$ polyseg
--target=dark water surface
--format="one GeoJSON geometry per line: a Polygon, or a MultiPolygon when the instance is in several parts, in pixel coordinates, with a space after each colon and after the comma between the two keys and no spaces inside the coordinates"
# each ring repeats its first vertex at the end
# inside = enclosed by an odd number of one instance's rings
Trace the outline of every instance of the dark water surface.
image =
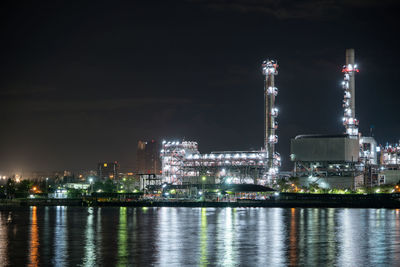
{"type": "Polygon", "coordinates": [[[117,207],[95,208],[67,207],[27,207],[25,208],[0,208],[0,266],[13,266],[146,266],[150,265],[181,266],[296,266],[400,266],[400,211],[381,209],[337,209],[333,208],[321,209],[285,208],[137,208],[117,207]]]}

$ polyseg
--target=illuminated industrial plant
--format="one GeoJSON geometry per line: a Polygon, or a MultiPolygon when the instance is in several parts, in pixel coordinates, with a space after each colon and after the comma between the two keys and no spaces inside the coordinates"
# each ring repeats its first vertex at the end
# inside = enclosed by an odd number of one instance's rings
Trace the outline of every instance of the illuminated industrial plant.
{"type": "Polygon", "coordinates": [[[355,63],[355,53],[354,49],[346,49],[346,65],[343,66],[342,71],[344,78],[342,85],[344,92],[343,107],[344,111],[343,122],[345,129],[345,134],[317,135],[300,135],[291,140],[291,158],[294,163],[294,175],[298,177],[301,185],[307,186],[311,183],[316,183],[323,188],[356,188],[366,186],[373,186],[385,184],[397,183],[400,179],[400,147],[398,144],[382,146],[378,146],[374,136],[363,136],[359,131],[359,122],[356,118],[355,103],[355,74],[359,72],[357,65],[355,63]]]}
{"type": "Polygon", "coordinates": [[[276,61],[272,60],[267,60],[262,63],[262,73],[265,77],[264,82],[265,113],[264,146],[260,151],[224,151],[212,152],[209,154],[200,154],[197,142],[189,141],[183,141],[163,142],[161,152],[163,182],[175,184],[192,183],[203,183],[197,178],[205,176],[208,183],[223,183],[246,184],[272,185],[276,181],[281,163],[281,159],[280,154],[275,151],[275,145],[278,141],[278,137],[275,132],[278,126],[276,118],[278,115],[278,110],[275,105],[275,99],[279,90],[275,87],[274,76],[278,74],[276,61]]]}
{"type": "Polygon", "coordinates": [[[366,137],[360,138],[358,130],[358,121],[355,117],[355,75],[358,71],[357,65],[355,65],[355,54],[354,49],[346,49],[346,65],[343,66],[344,79],[342,85],[344,92],[343,107],[344,111],[343,122],[345,129],[345,134],[336,134],[322,135],[318,134],[306,135],[299,135],[291,140],[291,160],[294,161],[294,175],[298,177],[301,185],[308,186],[312,183],[316,183],[323,188],[354,188],[365,184],[368,175],[365,175],[366,166],[375,163],[376,165],[376,153],[373,149],[377,146],[373,137],[366,137]]]}
{"type": "MultiPolygon", "coordinates": [[[[355,61],[355,49],[346,49],[346,63],[341,70],[344,75],[342,86],[344,91],[343,108],[343,125],[345,129],[344,133],[324,135],[315,134],[309,135],[299,135],[291,140],[291,159],[294,163],[293,175],[299,178],[301,186],[308,186],[312,183],[318,183],[321,188],[355,188],[367,185],[371,186],[400,180],[400,145],[378,146],[373,136],[362,136],[358,129],[359,123],[356,118],[355,101],[355,76],[359,71],[355,61]]],[[[162,182],[177,184],[201,184],[205,182],[212,184],[219,184],[226,183],[241,184],[276,185],[276,181],[280,174],[281,158],[275,147],[278,141],[278,136],[276,132],[278,125],[277,121],[278,111],[275,102],[279,90],[275,86],[275,77],[278,73],[276,60],[265,60],[262,64],[262,73],[264,77],[264,146],[259,151],[220,151],[202,155],[199,151],[197,142],[185,141],[163,142],[161,153],[162,165],[162,182]]]]}
{"type": "Polygon", "coordinates": [[[242,184],[253,184],[262,183],[264,179],[267,166],[267,157],[265,151],[230,151],[212,152],[209,154],[199,154],[197,142],[189,141],[178,142],[180,141],[168,142],[164,141],[162,147],[161,151],[163,182],[175,184],[179,184],[192,183],[190,184],[203,183],[198,177],[206,177],[207,182],[215,184],[223,183],[242,184]]]}

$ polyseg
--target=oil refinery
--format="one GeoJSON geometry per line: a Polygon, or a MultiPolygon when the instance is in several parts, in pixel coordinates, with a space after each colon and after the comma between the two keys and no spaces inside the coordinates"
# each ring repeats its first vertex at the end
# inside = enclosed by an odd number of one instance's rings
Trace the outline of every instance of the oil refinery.
{"type": "MultiPolygon", "coordinates": [[[[400,144],[382,146],[377,144],[373,136],[363,136],[359,131],[359,122],[356,118],[355,99],[356,92],[355,79],[359,70],[355,60],[355,49],[346,49],[345,64],[342,69],[343,77],[342,85],[343,91],[343,133],[336,133],[327,135],[313,134],[301,134],[290,140],[290,158],[294,165],[291,176],[296,178],[301,186],[306,187],[316,183],[321,188],[330,189],[334,188],[351,189],[368,186],[397,183],[400,179],[400,144]]],[[[278,110],[274,104],[279,91],[275,85],[275,77],[278,73],[278,65],[276,60],[265,60],[262,64],[261,70],[264,82],[264,145],[262,149],[255,151],[219,151],[203,154],[199,152],[198,143],[194,141],[163,141],[161,151],[162,172],[161,181],[165,183],[178,185],[191,184],[251,184],[273,187],[277,186],[277,180],[284,176],[280,173],[281,157],[274,147],[278,143],[277,127],[278,110]]]]}
{"type": "Polygon", "coordinates": [[[279,173],[279,168],[281,164],[281,159],[280,154],[275,151],[275,145],[278,141],[278,136],[276,135],[278,110],[275,105],[275,99],[278,94],[278,90],[275,86],[275,77],[278,73],[278,63],[274,60],[265,60],[262,64],[262,73],[264,76],[264,101],[265,105],[264,120],[264,147],[258,151],[224,151],[212,152],[209,154],[200,154],[197,142],[189,141],[183,141],[163,142],[161,151],[163,182],[175,184],[189,183],[190,184],[198,184],[199,177],[204,177],[207,183],[217,184],[221,183],[271,185],[275,183],[279,173]]]}

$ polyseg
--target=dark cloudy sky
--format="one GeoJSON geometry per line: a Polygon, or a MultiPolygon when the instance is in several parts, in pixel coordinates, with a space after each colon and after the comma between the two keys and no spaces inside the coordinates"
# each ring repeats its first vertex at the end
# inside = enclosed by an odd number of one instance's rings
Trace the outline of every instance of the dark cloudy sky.
{"type": "Polygon", "coordinates": [[[304,133],[341,133],[342,102],[341,73],[346,48],[355,48],[357,61],[361,70],[356,79],[356,112],[361,125],[361,132],[368,135],[370,124],[375,126],[374,133],[379,143],[396,142],[400,136],[399,102],[400,66],[398,15],[400,6],[394,1],[351,0],[347,1],[316,0],[300,1],[243,0],[231,1],[123,1],[32,1],[25,3],[18,1],[5,1],[1,3],[0,118],[0,171],[13,170],[53,170],[95,168],[97,161],[118,160],[125,169],[134,168],[136,148],[138,139],[185,139],[198,141],[201,151],[260,149],[263,143],[263,78],[260,71],[260,64],[265,57],[278,60],[280,67],[276,80],[279,91],[277,103],[280,110],[278,151],[282,154],[285,169],[290,168],[289,155],[290,138],[304,133]]]}

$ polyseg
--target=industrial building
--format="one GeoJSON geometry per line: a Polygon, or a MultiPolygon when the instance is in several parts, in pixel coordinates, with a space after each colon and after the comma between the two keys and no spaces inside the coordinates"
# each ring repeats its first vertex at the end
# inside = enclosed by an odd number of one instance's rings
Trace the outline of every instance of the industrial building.
{"type": "Polygon", "coordinates": [[[113,162],[102,162],[98,163],[97,171],[97,175],[100,180],[114,179],[118,179],[119,167],[119,165],[117,161],[113,162]]]}
{"type": "Polygon", "coordinates": [[[380,165],[379,170],[377,181],[376,183],[381,184],[396,184],[400,182],[400,144],[388,144],[385,146],[379,146],[377,147],[379,154],[379,161],[380,165]]]}
{"type": "Polygon", "coordinates": [[[275,151],[275,145],[278,141],[278,137],[276,133],[278,126],[276,119],[278,115],[278,110],[275,105],[275,99],[278,94],[278,90],[275,86],[275,77],[278,73],[278,66],[276,60],[267,60],[262,63],[262,73],[264,77],[264,101],[265,105],[264,120],[264,147],[258,151],[224,151],[212,152],[209,154],[200,154],[197,142],[189,141],[175,141],[163,142],[161,152],[163,181],[167,183],[178,184],[199,184],[203,183],[212,184],[226,183],[231,184],[248,184],[269,185],[274,183],[277,179],[281,162],[280,154],[275,151]]]}
{"type": "Polygon", "coordinates": [[[357,163],[359,162],[359,143],[358,139],[351,138],[347,133],[340,135],[301,135],[291,140],[291,160],[295,162],[294,172],[294,176],[299,178],[300,185],[308,186],[312,183],[318,183],[321,188],[353,188],[356,182],[362,184],[362,173],[357,163]]]}
{"type": "MultiPolygon", "coordinates": [[[[199,184],[203,183],[212,184],[218,183],[247,184],[261,184],[266,177],[266,171],[268,166],[267,155],[266,151],[234,151],[212,152],[209,154],[199,154],[197,142],[185,141],[182,142],[177,141],[173,142],[164,142],[161,152],[163,176],[165,182],[175,184],[199,184]]],[[[276,166],[280,163],[280,158],[275,158],[276,166]]]]}
{"type": "Polygon", "coordinates": [[[152,139],[151,141],[138,141],[137,153],[136,160],[136,174],[150,174],[159,175],[161,170],[160,153],[159,144],[156,140],[152,139]]]}
{"type": "Polygon", "coordinates": [[[308,186],[312,183],[316,183],[323,188],[348,188],[353,189],[364,186],[372,186],[381,184],[394,182],[400,175],[397,176],[392,173],[388,173],[382,179],[382,171],[388,169],[382,165],[390,166],[390,162],[393,156],[389,153],[390,149],[381,154],[381,158],[386,160],[381,160],[380,165],[377,159],[380,148],[375,140],[372,136],[368,137],[362,136],[358,129],[359,122],[356,118],[355,101],[355,76],[359,71],[355,61],[355,54],[354,49],[346,49],[346,63],[343,67],[342,72],[344,76],[342,86],[344,93],[343,106],[343,125],[345,129],[345,133],[340,135],[300,135],[291,140],[291,159],[294,163],[294,176],[299,178],[300,185],[304,186],[308,186]]]}
{"type": "MultiPolygon", "coordinates": [[[[343,77],[342,85],[343,93],[342,107],[344,132],[339,134],[323,135],[314,134],[310,135],[299,135],[291,140],[291,159],[294,164],[292,175],[299,179],[300,186],[306,187],[316,184],[322,188],[330,189],[334,188],[353,189],[360,187],[400,182],[400,145],[379,146],[373,136],[363,136],[359,131],[359,122],[356,117],[355,100],[355,78],[359,70],[355,61],[355,49],[346,49],[345,64],[342,69],[343,77]]],[[[275,186],[280,174],[279,169],[281,162],[280,154],[276,152],[275,146],[278,141],[278,137],[276,133],[278,126],[277,122],[278,110],[274,104],[279,91],[275,86],[275,77],[278,73],[276,60],[265,60],[262,65],[262,71],[264,78],[264,147],[258,151],[220,151],[203,154],[199,152],[197,141],[164,141],[161,149],[162,173],[162,182],[179,185],[186,184],[253,184],[275,186]]]]}

